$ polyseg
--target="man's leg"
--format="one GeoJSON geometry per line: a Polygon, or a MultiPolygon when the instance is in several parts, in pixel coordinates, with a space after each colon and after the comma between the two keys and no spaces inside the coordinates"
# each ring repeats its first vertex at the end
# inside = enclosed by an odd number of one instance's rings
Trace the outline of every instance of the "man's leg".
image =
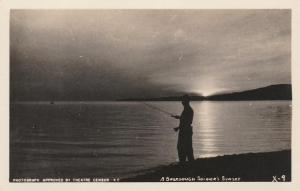
{"type": "Polygon", "coordinates": [[[186,154],[184,142],[183,138],[184,140],[183,134],[179,132],[178,139],[177,148],[178,152],[179,162],[181,162],[181,163],[186,161],[186,154]]]}
{"type": "Polygon", "coordinates": [[[186,152],[185,154],[184,149],[180,148],[179,147],[178,152],[179,162],[182,163],[186,161],[186,152]]]}
{"type": "Polygon", "coordinates": [[[188,143],[187,148],[187,155],[188,161],[194,161],[193,147],[192,144],[192,136],[190,136],[187,141],[187,145],[188,143]]]}

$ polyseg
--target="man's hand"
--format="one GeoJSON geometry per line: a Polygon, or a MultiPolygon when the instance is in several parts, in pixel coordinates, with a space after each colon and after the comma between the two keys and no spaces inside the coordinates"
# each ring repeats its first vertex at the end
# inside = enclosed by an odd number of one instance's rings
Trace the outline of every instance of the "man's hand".
{"type": "Polygon", "coordinates": [[[176,119],[180,119],[180,116],[176,115],[174,115],[170,116],[176,119]]]}
{"type": "Polygon", "coordinates": [[[173,128],[176,133],[179,129],[179,127],[174,127],[176,128],[173,128]]]}

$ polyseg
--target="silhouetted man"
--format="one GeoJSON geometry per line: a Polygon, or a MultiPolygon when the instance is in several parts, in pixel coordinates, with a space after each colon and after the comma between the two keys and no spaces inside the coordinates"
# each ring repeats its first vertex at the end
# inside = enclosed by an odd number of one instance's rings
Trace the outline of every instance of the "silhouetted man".
{"type": "Polygon", "coordinates": [[[193,133],[191,124],[192,124],[194,112],[190,105],[190,99],[188,95],[184,95],[182,98],[182,103],[184,107],[184,109],[180,116],[171,116],[177,119],[180,119],[179,127],[174,128],[175,132],[179,130],[177,147],[178,151],[179,161],[181,162],[185,162],[187,158],[189,162],[190,161],[194,161],[193,149],[192,144],[192,135],[193,133]]]}

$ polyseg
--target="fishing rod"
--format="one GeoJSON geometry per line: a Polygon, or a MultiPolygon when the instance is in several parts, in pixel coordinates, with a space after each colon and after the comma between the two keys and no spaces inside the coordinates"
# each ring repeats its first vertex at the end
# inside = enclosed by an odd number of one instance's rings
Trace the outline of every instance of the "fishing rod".
{"type": "Polygon", "coordinates": [[[150,104],[144,102],[140,102],[142,103],[150,108],[155,109],[153,110],[157,110],[172,117],[173,117],[176,116],[171,113],[160,108],[150,104]]]}

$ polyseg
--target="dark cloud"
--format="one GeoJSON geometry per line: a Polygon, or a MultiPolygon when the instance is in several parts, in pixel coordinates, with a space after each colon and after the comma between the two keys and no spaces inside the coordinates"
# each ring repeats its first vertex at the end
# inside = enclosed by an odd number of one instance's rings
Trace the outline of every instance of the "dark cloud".
{"type": "Polygon", "coordinates": [[[291,10],[11,10],[10,34],[11,60],[10,66],[11,74],[11,96],[13,100],[106,100],[130,97],[146,97],[172,95],[184,92],[194,92],[206,95],[222,91],[233,91],[254,88],[277,83],[291,83],[291,10]]]}

